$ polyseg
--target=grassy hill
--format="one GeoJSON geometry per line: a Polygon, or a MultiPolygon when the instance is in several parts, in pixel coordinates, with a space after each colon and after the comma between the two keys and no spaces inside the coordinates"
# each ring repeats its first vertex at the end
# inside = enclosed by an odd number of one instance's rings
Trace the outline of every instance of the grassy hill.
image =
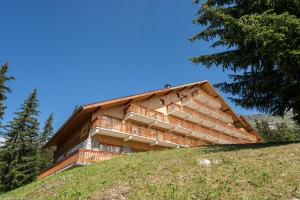
{"type": "Polygon", "coordinates": [[[33,183],[10,192],[0,195],[0,199],[94,199],[162,199],[191,199],[241,199],[245,200],[256,199],[300,199],[300,143],[293,144],[263,144],[240,146],[242,145],[230,145],[180,149],[157,152],[148,152],[129,155],[102,162],[98,164],[74,168],[33,183]]]}

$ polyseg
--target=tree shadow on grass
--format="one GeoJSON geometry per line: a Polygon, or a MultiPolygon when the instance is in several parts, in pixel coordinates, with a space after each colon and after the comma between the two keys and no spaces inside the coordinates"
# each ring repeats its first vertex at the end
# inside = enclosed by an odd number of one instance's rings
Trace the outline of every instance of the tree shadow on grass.
{"type": "Polygon", "coordinates": [[[246,144],[222,144],[206,146],[202,148],[200,148],[200,151],[204,153],[225,152],[230,151],[234,151],[246,149],[259,149],[271,147],[282,146],[291,144],[295,144],[300,143],[300,141],[293,141],[291,142],[272,142],[264,143],[246,144]]]}

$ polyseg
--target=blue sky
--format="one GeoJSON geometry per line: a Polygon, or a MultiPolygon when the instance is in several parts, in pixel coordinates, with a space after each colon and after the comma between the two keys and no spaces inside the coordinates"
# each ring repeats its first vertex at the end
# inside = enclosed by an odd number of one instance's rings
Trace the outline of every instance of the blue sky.
{"type": "MultiPolygon", "coordinates": [[[[47,1],[33,0],[19,1],[0,1],[0,25],[1,29],[0,46],[0,63],[9,62],[11,75],[15,76],[16,80],[8,84],[14,92],[8,96],[5,121],[10,120],[16,110],[33,89],[37,88],[39,92],[40,108],[40,120],[43,122],[50,112],[54,113],[56,130],[64,122],[74,109],[75,105],[80,105],[161,88],[167,83],[174,85],[203,80],[209,80],[212,84],[227,80],[226,72],[215,68],[207,69],[200,65],[194,65],[187,59],[194,55],[198,55],[215,51],[209,48],[209,44],[201,41],[194,43],[187,41],[193,34],[200,31],[202,27],[191,24],[197,8],[191,1],[173,0],[129,0],[125,1],[93,0],[86,1],[78,0],[57,0],[47,1]]],[[[231,104],[236,112],[245,114],[256,112],[244,110],[231,104]]],[[[225,97],[229,96],[221,93],[225,97]]]]}

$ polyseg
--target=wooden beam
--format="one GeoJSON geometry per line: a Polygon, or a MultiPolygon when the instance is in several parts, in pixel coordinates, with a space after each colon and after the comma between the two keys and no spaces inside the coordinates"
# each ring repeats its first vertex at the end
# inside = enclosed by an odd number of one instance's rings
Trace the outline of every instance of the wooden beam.
{"type": "Polygon", "coordinates": [[[155,94],[153,94],[149,96],[146,100],[149,100],[155,96],[157,95],[155,94]]]}
{"type": "Polygon", "coordinates": [[[172,92],[174,91],[172,90],[171,90],[166,93],[162,95],[167,95],[171,93],[172,92]]]}
{"type": "Polygon", "coordinates": [[[187,86],[184,87],[178,90],[178,92],[179,92],[187,88],[187,86]]]}
{"type": "Polygon", "coordinates": [[[226,112],[230,110],[229,108],[227,108],[221,111],[226,112]]]}
{"type": "MultiPolygon", "coordinates": [[[[190,87],[190,89],[194,88],[199,85],[192,85],[194,86],[190,87]]],[[[200,86],[201,86],[201,85],[200,84],[200,86]]]]}
{"type": "Polygon", "coordinates": [[[244,125],[239,121],[235,121],[237,122],[233,122],[233,124],[234,126],[239,125],[244,125]]]}
{"type": "Polygon", "coordinates": [[[96,113],[100,110],[101,110],[102,107],[100,106],[92,113],[96,113]]]}
{"type": "Polygon", "coordinates": [[[133,100],[134,99],[131,99],[126,102],[124,104],[125,107],[129,105],[133,100]]]}

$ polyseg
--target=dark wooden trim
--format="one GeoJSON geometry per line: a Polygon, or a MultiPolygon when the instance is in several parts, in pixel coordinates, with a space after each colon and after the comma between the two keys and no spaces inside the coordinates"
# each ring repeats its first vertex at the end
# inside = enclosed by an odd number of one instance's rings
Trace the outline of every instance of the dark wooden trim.
{"type": "Polygon", "coordinates": [[[102,109],[102,107],[100,106],[93,112],[96,113],[102,109]]]}
{"type": "Polygon", "coordinates": [[[133,99],[131,99],[129,100],[122,105],[125,107],[126,107],[132,103],[133,99]]]}
{"type": "Polygon", "coordinates": [[[163,95],[167,95],[173,92],[173,90],[171,90],[166,93],[163,95]]]}
{"type": "Polygon", "coordinates": [[[155,94],[150,95],[147,99],[146,97],[146,100],[149,100],[155,96],[157,95],[155,94]]]}
{"type": "MultiPolygon", "coordinates": [[[[193,85],[193,86],[188,89],[196,88],[195,87],[199,85],[193,85]]],[[[201,85],[200,84],[200,86],[201,86],[201,85]]]]}
{"type": "Polygon", "coordinates": [[[225,112],[230,111],[230,110],[231,109],[227,108],[221,111],[225,112]]]}
{"type": "Polygon", "coordinates": [[[187,86],[184,87],[178,90],[178,92],[179,92],[187,88],[187,86]]]}

